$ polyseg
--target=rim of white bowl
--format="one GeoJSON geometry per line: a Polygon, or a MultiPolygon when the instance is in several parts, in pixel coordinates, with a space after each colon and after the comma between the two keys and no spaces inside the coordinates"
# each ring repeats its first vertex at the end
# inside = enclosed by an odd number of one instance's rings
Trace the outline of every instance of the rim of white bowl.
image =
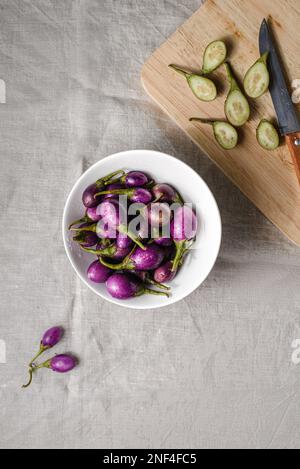
{"type": "Polygon", "coordinates": [[[200,286],[207,278],[211,272],[215,264],[218,257],[221,245],[222,235],[222,224],[221,217],[218,205],[212,192],[208,185],[198,173],[186,163],[175,157],[159,151],[146,149],[135,149],[133,150],[126,150],[112,154],[100,159],[87,169],[77,180],[74,184],[66,200],[64,207],[62,221],[62,234],[64,247],[68,258],[77,275],[84,283],[90,289],[104,300],[122,307],[138,310],[164,308],[180,301],[188,296],[200,286]],[[188,168],[188,170],[194,173],[206,187],[211,196],[214,205],[215,205],[218,222],[219,230],[218,246],[217,247],[215,257],[209,270],[204,278],[200,280],[198,284],[175,298],[170,297],[165,299],[165,303],[149,306],[145,305],[135,305],[130,303],[130,299],[120,302],[120,300],[105,296],[91,284],[87,280],[78,270],[69,252],[69,248],[66,237],[66,215],[68,206],[73,194],[84,177],[88,174],[101,162],[116,158],[121,156],[130,155],[141,152],[151,154],[155,153],[161,155],[166,158],[172,160],[176,160],[176,162],[188,168]]]}

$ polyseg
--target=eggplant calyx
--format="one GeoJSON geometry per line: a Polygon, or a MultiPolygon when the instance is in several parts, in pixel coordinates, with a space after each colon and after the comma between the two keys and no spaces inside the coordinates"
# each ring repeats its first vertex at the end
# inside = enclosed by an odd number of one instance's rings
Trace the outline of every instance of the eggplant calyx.
{"type": "Polygon", "coordinates": [[[80,232],[74,236],[73,239],[76,242],[80,243],[85,241],[85,234],[84,232],[80,232]]]}
{"type": "Polygon", "coordinates": [[[215,121],[216,120],[203,118],[196,117],[192,117],[190,118],[189,119],[190,122],[194,121],[199,122],[206,124],[213,125],[215,121]]]}
{"type": "Polygon", "coordinates": [[[149,289],[145,287],[141,289],[141,293],[137,293],[139,294],[135,296],[137,296],[144,293],[144,294],[159,295],[168,297],[170,296],[168,292],[162,291],[160,291],[149,289]]]}
{"type": "Polygon", "coordinates": [[[75,225],[77,225],[83,223],[87,223],[91,221],[88,216],[85,215],[85,216],[80,219],[74,221],[69,225],[68,229],[71,230],[71,228],[75,225]]]}
{"type": "Polygon", "coordinates": [[[131,255],[129,254],[130,255],[124,258],[122,262],[117,264],[112,264],[108,262],[106,262],[101,256],[99,259],[100,263],[108,268],[112,270],[133,270],[135,269],[135,265],[134,264],[129,257],[131,255]]]}
{"type": "Polygon", "coordinates": [[[104,185],[108,185],[108,184],[112,183],[113,178],[119,176],[117,177],[121,177],[126,174],[124,170],[118,170],[116,171],[111,173],[97,180],[95,184],[96,184],[97,187],[100,187],[104,185]]]}
{"type": "Polygon", "coordinates": [[[134,195],[135,191],[134,189],[129,189],[129,188],[127,189],[116,189],[101,191],[95,194],[94,197],[95,198],[100,195],[127,195],[130,197],[134,195]]]}
{"type": "Polygon", "coordinates": [[[81,246],[82,249],[86,252],[93,254],[97,256],[112,257],[116,253],[117,249],[116,245],[112,244],[112,245],[106,247],[102,249],[96,249],[88,248],[81,246]]]}
{"type": "Polygon", "coordinates": [[[97,227],[97,223],[95,223],[89,226],[82,227],[76,228],[70,228],[70,231],[74,231],[79,232],[85,231],[96,232],[97,227]]]}
{"type": "Polygon", "coordinates": [[[266,66],[267,64],[268,57],[269,55],[269,51],[266,51],[265,53],[261,55],[261,57],[257,60],[265,64],[266,66]]]}
{"type": "Polygon", "coordinates": [[[169,64],[168,67],[172,68],[175,71],[182,75],[186,78],[187,78],[193,74],[189,73],[188,72],[173,64],[169,64]]]}
{"type": "Polygon", "coordinates": [[[241,91],[241,90],[233,74],[233,72],[229,62],[224,62],[224,64],[229,82],[230,84],[230,92],[232,92],[236,90],[241,91]]]}
{"type": "Polygon", "coordinates": [[[157,282],[156,281],[149,278],[146,278],[146,283],[148,283],[157,287],[158,288],[162,289],[163,290],[167,290],[169,291],[170,289],[171,288],[161,283],[157,282]]]}
{"type": "Polygon", "coordinates": [[[38,352],[32,359],[29,364],[29,367],[31,367],[37,358],[47,350],[52,347],[43,345],[41,341],[39,350],[38,352]]]}
{"type": "Polygon", "coordinates": [[[42,363],[36,366],[35,369],[47,368],[50,369],[51,367],[51,363],[52,359],[51,358],[42,363]]]}
{"type": "Polygon", "coordinates": [[[172,272],[176,272],[183,262],[183,258],[185,254],[189,251],[190,247],[193,242],[193,240],[189,240],[175,241],[174,239],[174,241],[176,248],[176,253],[174,258],[172,261],[172,266],[171,270],[172,272]]]}
{"type": "Polygon", "coordinates": [[[152,201],[148,203],[150,204],[147,205],[151,205],[151,204],[159,202],[162,198],[163,196],[163,194],[161,194],[152,201]]]}
{"type": "Polygon", "coordinates": [[[153,189],[151,188],[155,185],[155,181],[153,179],[149,181],[143,186],[148,189],[153,189]]]}

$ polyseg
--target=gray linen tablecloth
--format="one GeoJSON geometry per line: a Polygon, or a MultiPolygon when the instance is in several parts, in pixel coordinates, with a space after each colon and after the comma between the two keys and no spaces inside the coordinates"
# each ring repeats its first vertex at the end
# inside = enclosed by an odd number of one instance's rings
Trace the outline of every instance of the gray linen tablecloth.
{"type": "Polygon", "coordinates": [[[90,448],[213,448],[300,447],[300,366],[292,362],[292,341],[300,336],[300,266],[299,249],[282,236],[194,145],[146,95],[140,83],[140,73],[143,62],[201,3],[195,0],[0,0],[0,78],[5,80],[7,88],[6,104],[0,104],[1,160],[0,174],[2,241],[0,253],[1,292],[0,346],[6,344],[6,363],[0,363],[0,447],[5,448],[90,448]],[[67,195],[77,178],[93,163],[109,154],[131,148],[149,148],[172,154],[192,166],[210,186],[220,207],[223,223],[223,238],[220,256],[212,273],[200,288],[183,301],[162,310],[134,311],[109,304],[92,293],[76,276],[64,252],[61,231],[62,212],[67,195]],[[43,330],[58,323],[66,328],[65,338],[55,352],[72,351],[80,357],[80,366],[69,375],[58,375],[43,369],[30,389],[19,388],[27,377],[25,365],[36,350],[43,330]]]}

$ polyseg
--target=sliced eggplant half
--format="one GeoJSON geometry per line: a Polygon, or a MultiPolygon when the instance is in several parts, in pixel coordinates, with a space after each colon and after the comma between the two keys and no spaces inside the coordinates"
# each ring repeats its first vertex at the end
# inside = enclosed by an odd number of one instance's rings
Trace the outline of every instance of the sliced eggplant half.
{"type": "Polygon", "coordinates": [[[215,85],[213,81],[208,78],[201,75],[186,72],[186,71],[170,63],[169,67],[185,77],[190,88],[194,94],[199,100],[209,102],[207,101],[212,101],[216,98],[217,94],[217,90],[215,85]]]}
{"type": "Polygon", "coordinates": [[[270,78],[267,66],[267,62],[268,52],[266,52],[251,66],[245,75],[243,85],[244,85],[244,89],[247,95],[252,98],[257,98],[263,95],[267,90],[269,86],[270,78]]]}
{"type": "Polygon", "coordinates": [[[220,40],[216,40],[208,44],[204,52],[203,59],[202,74],[208,74],[217,69],[221,65],[223,64],[226,58],[227,54],[227,50],[226,46],[224,42],[220,40]]]}
{"type": "Polygon", "coordinates": [[[256,133],[257,140],[261,147],[262,147],[267,150],[275,150],[279,145],[280,140],[278,132],[272,123],[265,119],[262,119],[259,124],[257,128],[256,133]]]}
{"type": "Polygon", "coordinates": [[[203,119],[195,117],[188,119],[191,121],[195,121],[211,125],[213,128],[214,135],[217,142],[223,149],[227,150],[235,148],[238,142],[238,135],[237,131],[230,123],[222,121],[214,120],[203,119]]]}
{"type": "Polygon", "coordinates": [[[230,89],[226,99],[224,108],[226,116],[228,120],[232,125],[237,127],[241,126],[245,124],[249,118],[250,114],[250,107],[248,102],[237,83],[229,63],[226,62],[225,65],[229,82],[230,84],[230,89]]]}

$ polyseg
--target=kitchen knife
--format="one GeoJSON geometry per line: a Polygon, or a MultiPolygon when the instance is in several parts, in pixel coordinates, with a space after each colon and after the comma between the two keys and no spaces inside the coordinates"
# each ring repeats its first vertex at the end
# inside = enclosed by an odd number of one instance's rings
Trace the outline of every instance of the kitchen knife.
{"type": "Polygon", "coordinates": [[[266,19],[264,19],[261,25],[259,36],[259,47],[261,56],[265,52],[269,51],[268,62],[268,67],[270,75],[270,82],[269,89],[277,116],[280,134],[284,136],[294,163],[297,176],[300,184],[300,122],[290,96],[283,73],[282,66],[275,47],[274,40],[266,19]]]}

